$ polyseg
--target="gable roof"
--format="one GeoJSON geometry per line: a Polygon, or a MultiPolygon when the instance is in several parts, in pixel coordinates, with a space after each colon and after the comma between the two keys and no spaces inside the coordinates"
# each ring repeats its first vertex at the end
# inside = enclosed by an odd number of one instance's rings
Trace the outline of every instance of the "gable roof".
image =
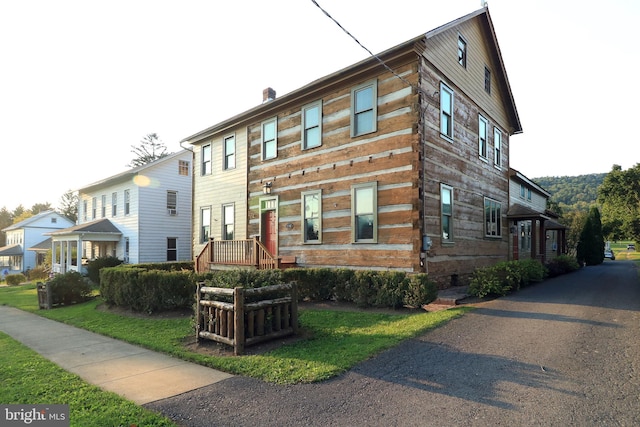
{"type": "Polygon", "coordinates": [[[509,175],[510,179],[520,182],[527,185],[540,194],[547,198],[551,197],[550,193],[536,183],[528,178],[523,174],[517,170],[513,169],[514,168],[509,168],[509,175]]]}
{"type": "Polygon", "coordinates": [[[71,224],[71,220],[69,220],[65,217],[61,215],[53,210],[46,210],[48,211],[43,211],[26,219],[5,228],[1,231],[7,231],[14,230],[26,227],[31,224],[41,219],[53,214],[59,217],[67,219],[71,224]]]}
{"type": "Polygon", "coordinates": [[[500,73],[504,91],[509,96],[507,108],[514,133],[521,133],[522,129],[511,90],[493,26],[487,6],[400,44],[345,68],[314,81],[302,87],[268,102],[263,103],[185,138],[179,142],[195,144],[217,133],[229,130],[231,128],[242,124],[257,117],[267,117],[274,114],[285,105],[290,104],[305,98],[313,98],[326,88],[353,79],[353,76],[384,66],[379,61],[387,62],[407,54],[416,54],[414,47],[417,43],[477,17],[481,19],[495,49],[494,53],[500,66],[500,73]]]}
{"type": "Polygon", "coordinates": [[[47,233],[44,235],[57,236],[81,233],[99,233],[122,234],[118,228],[110,221],[105,218],[100,219],[85,223],[76,225],[68,228],[47,233]]]}
{"type": "Polygon", "coordinates": [[[0,256],[8,256],[23,255],[23,252],[20,245],[19,244],[15,244],[13,245],[9,245],[1,247],[0,248],[0,256]]]}
{"type": "Polygon", "coordinates": [[[172,160],[188,152],[189,150],[184,149],[174,153],[172,153],[162,158],[146,164],[133,168],[112,176],[100,180],[79,188],[75,191],[89,191],[94,188],[129,180],[145,170],[167,161],[172,160]]]}

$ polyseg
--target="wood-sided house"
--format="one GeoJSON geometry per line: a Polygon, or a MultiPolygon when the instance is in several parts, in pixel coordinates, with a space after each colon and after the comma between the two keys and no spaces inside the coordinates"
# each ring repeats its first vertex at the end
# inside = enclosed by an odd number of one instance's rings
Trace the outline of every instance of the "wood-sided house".
{"type": "Polygon", "coordinates": [[[550,194],[536,183],[517,170],[510,168],[509,172],[510,178],[510,203],[508,213],[510,240],[510,260],[534,258],[544,262],[567,252],[566,227],[558,222],[559,216],[547,207],[550,194]]]}
{"type": "Polygon", "coordinates": [[[71,227],[49,233],[52,238],[52,263],[54,272],[83,271],[82,263],[103,256],[115,256],[128,264],[156,262],[193,260],[191,234],[192,202],[192,151],[182,150],[155,161],[87,185],[78,190],[78,223],[71,227]]]}
{"type": "Polygon", "coordinates": [[[303,267],[330,267],[427,272],[445,287],[479,267],[509,258],[509,231],[506,214],[509,203],[509,158],[510,136],[522,130],[488,8],[483,8],[374,56],[318,80],[276,99],[273,89],[265,89],[263,104],[184,139],[193,146],[195,155],[194,192],[194,250],[201,268],[219,263],[240,263],[234,256],[255,253],[249,246],[241,248],[231,241],[259,241],[257,250],[276,260],[274,265],[288,264],[303,267]]]}

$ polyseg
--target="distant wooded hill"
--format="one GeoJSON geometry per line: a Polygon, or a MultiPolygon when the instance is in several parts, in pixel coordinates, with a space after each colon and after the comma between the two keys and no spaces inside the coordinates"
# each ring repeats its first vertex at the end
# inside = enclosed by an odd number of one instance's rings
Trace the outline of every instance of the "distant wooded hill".
{"type": "Polygon", "coordinates": [[[597,199],[597,189],[602,184],[607,173],[595,173],[586,175],[572,176],[534,178],[533,181],[549,192],[551,195],[551,200],[559,204],[565,214],[566,213],[577,210],[588,212],[589,207],[595,203],[597,199]]]}

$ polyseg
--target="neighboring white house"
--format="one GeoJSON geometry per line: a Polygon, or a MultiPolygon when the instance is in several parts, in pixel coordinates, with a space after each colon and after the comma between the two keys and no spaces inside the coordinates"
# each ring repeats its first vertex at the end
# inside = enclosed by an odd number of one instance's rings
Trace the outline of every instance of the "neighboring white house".
{"type": "Polygon", "coordinates": [[[78,190],[78,225],[50,233],[54,250],[53,272],[77,271],[78,251],[83,262],[105,256],[115,256],[127,263],[135,264],[140,263],[192,260],[191,222],[192,218],[192,151],[182,150],[164,158],[88,185],[78,190]]]}
{"type": "Polygon", "coordinates": [[[26,219],[1,230],[6,233],[6,246],[0,248],[0,266],[2,270],[6,269],[12,272],[23,272],[38,266],[42,261],[38,256],[38,251],[32,249],[50,239],[44,234],[71,226],[73,222],[64,216],[52,210],[46,210],[26,219]]]}

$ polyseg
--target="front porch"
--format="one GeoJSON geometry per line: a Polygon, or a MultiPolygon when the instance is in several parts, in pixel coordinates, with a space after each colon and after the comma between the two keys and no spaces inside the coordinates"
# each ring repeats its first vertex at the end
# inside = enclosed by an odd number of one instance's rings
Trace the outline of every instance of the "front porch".
{"type": "Polygon", "coordinates": [[[277,257],[270,253],[263,243],[255,237],[250,239],[232,240],[216,240],[210,238],[200,253],[196,256],[195,263],[195,272],[200,273],[216,269],[233,268],[277,269],[290,267],[296,264],[295,257],[277,257]]]}

